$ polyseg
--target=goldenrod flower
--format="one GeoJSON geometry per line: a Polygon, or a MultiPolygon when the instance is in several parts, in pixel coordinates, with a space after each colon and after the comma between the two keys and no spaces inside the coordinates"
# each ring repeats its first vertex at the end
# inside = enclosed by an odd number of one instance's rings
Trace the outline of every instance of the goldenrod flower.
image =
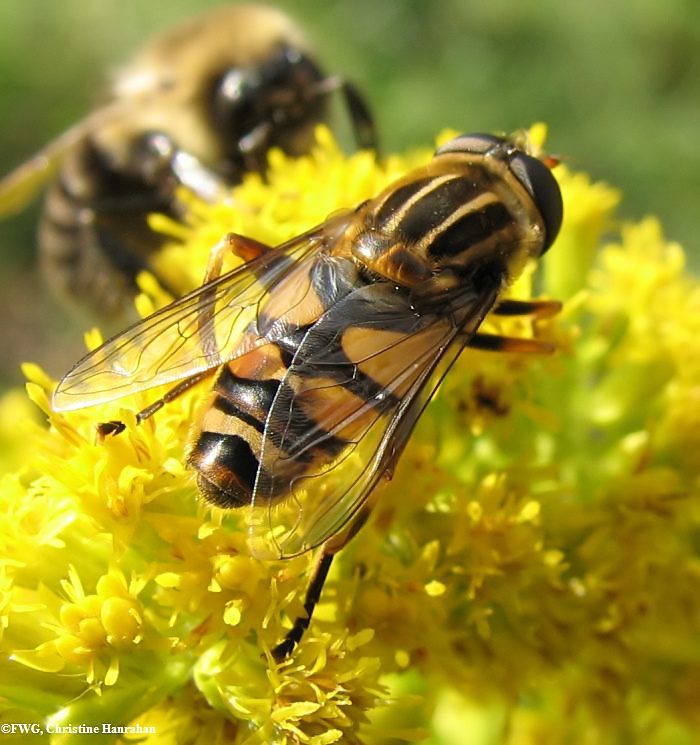
{"type": "MultiPolygon", "coordinates": [[[[54,733],[51,742],[71,743],[78,727],[110,725],[113,742],[291,744],[426,742],[454,745],[617,742],[692,743],[700,723],[700,311],[700,284],[685,273],[682,248],[665,240],[656,219],[620,226],[615,215],[618,193],[560,165],[556,171],[565,199],[565,224],[541,271],[528,271],[512,290],[514,296],[542,295],[566,300],[560,316],[535,323],[521,319],[488,320],[491,328],[513,336],[532,334],[554,341],[560,351],[549,358],[465,351],[421,420],[369,523],[338,557],[309,631],[292,658],[276,666],[269,652],[301,609],[311,556],[266,564],[249,555],[242,515],[208,508],[198,501],[193,476],[183,467],[183,453],[198,392],[181,397],[138,427],[133,413],[150,402],[146,393],[109,405],[58,415],[47,404],[54,382],[33,365],[26,366],[29,396],[49,421],[35,417],[15,391],[0,400],[4,476],[0,490],[0,695],[3,722],[34,722],[54,733]],[[96,443],[95,423],[117,417],[128,423],[125,433],[96,443]]],[[[272,152],[268,179],[251,174],[224,205],[193,203],[188,225],[152,220],[175,239],[158,258],[158,270],[181,291],[200,282],[210,248],[229,230],[275,245],[300,233],[341,207],[353,206],[430,156],[429,148],[377,164],[368,152],[344,157],[324,128],[312,155],[294,160],[272,152]]],[[[143,314],[169,301],[147,276],[137,305],[143,314]]]]}

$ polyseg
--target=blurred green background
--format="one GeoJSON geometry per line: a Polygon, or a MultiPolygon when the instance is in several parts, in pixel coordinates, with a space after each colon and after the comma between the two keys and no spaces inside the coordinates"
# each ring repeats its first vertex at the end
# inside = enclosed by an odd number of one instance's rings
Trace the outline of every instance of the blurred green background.
{"type": "MultiPolygon", "coordinates": [[[[700,251],[696,235],[700,189],[700,2],[696,0],[596,0],[565,2],[561,0],[341,0],[281,0],[275,4],[291,13],[307,31],[326,70],[343,73],[358,84],[373,104],[385,152],[431,143],[436,133],[447,125],[460,130],[509,131],[542,119],[550,125],[549,150],[565,156],[572,165],[623,189],[622,215],[633,220],[649,213],[660,215],[668,236],[683,243],[696,270],[700,265],[700,251]]],[[[106,74],[152,33],[218,3],[205,0],[63,0],[59,2],[0,0],[0,99],[3,107],[0,134],[0,171],[7,172],[80,117],[98,100],[106,74]]],[[[34,227],[39,204],[20,216],[0,224],[0,310],[4,317],[0,384],[20,381],[19,360],[37,360],[56,376],[83,351],[81,330],[89,326],[89,319],[74,319],[47,295],[35,275],[34,227]]]]}

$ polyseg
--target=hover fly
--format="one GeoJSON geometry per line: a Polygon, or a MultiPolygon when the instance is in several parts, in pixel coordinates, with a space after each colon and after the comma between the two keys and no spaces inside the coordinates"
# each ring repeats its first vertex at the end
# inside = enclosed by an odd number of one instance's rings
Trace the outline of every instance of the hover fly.
{"type": "Polygon", "coordinates": [[[0,216],[17,211],[57,172],[50,185],[38,231],[40,265],[49,282],[60,295],[88,305],[104,318],[116,317],[131,305],[137,273],[146,268],[155,273],[150,259],[166,238],[149,228],[147,217],[156,212],[178,219],[184,212],[176,187],[184,185],[206,199],[217,199],[247,171],[265,171],[268,150],[275,146],[294,156],[310,150],[316,125],[326,119],[330,93],[342,92],[360,147],[375,147],[376,139],[370,112],[355,87],[337,76],[326,76],[317,66],[300,31],[286,15],[266,6],[244,5],[214,9],[151,40],[114,80],[107,102],[53,142],[0,183],[0,216]]]}
{"type": "MultiPolygon", "coordinates": [[[[554,301],[516,301],[500,297],[529,259],[540,257],[558,236],[563,211],[560,189],[548,166],[515,140],[484,134],[462,135],[438,149],[433,159],[350,211],[338,215],[274,249],[241,235],[229,235],[213,253],[203,286],[126,330],[83,358],[59,383],[53,397],[54,410],[65,411],[104,403],[166,383],[176,386],[137,416],[143,421],[183,391],[211,377],[216,377],[187,455],[204,499],[219,507],[247,510],[249,544],[256,555],[283,559],[320,547],[318,563],[309,583],[305,616],[298,618],[284,640],[273,651],[278,660],[290,653],[307,627],[334,555],[364,523],[375,500],[375,486],[391,473],[419,417],[441,379],[465,347],[516,352],[551,352],[552,346],[540,340],[507,338],[478,331],[487,313],[549,315],[560,308],[554,301]],[[220,274],[222,254],[229,249],[247,262],[240,268],[220,274]]],[[[102,436],[124,429],[120,421],[99,425],[102,436]]]]}

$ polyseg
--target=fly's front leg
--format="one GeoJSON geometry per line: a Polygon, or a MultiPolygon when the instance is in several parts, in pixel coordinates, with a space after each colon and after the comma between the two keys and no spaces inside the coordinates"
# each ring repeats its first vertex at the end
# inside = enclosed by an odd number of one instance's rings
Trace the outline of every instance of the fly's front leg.
{"type": "MultiPolygon", "coordinates": [[[[211,293],[205,292],[201,301],[198,324],[202,348],[211,361],[211,365],[204,371],[183,380],[158,399],[137,413],[136,418],[138,424],[149,418],[166,405],[200,382],[214,375],[220,363],[219,355],[214,332],[214,305],[211,301],[211,293]]],[[[248,262],[267,254],[272,249],[266,245],[247,237],[230,233],[213,248],[210,254],[203,282],[206,285],[216,281],[221,274],[224,258],[226,254],[231,252],[248,262]]],[[[119,420],[112,420],[97,424],[97,437],[100,442],[110,435],[118,435],[126,429],[125,424],[119,420]]]]}
{"type": "Polygon", "coordinates": [[[211,367],[222,364],[216,339],[215,319],[216,307],[214,300],[216,293],[216,281],[221,275],[224,259],[227,254],[232,253],[248,263],[267,255],[272,252],[272,248],[251,238],[234,233],[228,233],[211,251],[203,280],[202,286],[209,289],[201,293],[198,318],[198,330],[202,348],[210,362],[211,367]]]}
{"type": "Polygon", "coordinates": [[[522,354],[548,354],[554,352],[557,346],[552,343],[537,339],[507,337],[498,335],[481,333],[476,333],[468,340],[468,347],[485,351],[504,352],[522,354]]]}
{"type": "MultiPolygon", "coordinates": [[[[552,353],[556,348],[554,344],[542,340],[529,338],[516,338],[477,332],[469,339],[468,346],[485,351],[506,352],[524,354],[545,354],[552,353]]],[[[556,315],[562,308],[561,302],[553,300],[535,300],[523,301],[508,299],[500,302],[490,313],[507,317],[530,315],[536,318],[547,318],[556,315]]]]}
{"type": "Polygon", "coordinates": [[[210,253],[202,284],[205,285],[216,280],[221,275],[223,260],[227,254],[232,253],[247,263],[271,252],[273,249],[269,246],[252,238],[235,233],[229,233],[213,247],[210,253]]]}
{"type": "Polygon", "coordinates": [[[551,300],[535,300],[523,301],[508,299],[500,302],[491,312],[496,315],[507,316],[534,315],[537,318],[544,318],[553,316],[561,311],[562,305],[561,301],[551,300]]]}

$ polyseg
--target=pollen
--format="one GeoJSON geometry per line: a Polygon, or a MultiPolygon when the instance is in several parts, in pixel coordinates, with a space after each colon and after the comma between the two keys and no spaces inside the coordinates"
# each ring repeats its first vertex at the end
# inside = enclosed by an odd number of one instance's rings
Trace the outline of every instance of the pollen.
{"type": "Polygon", "coordinates": [[[446,592],[446,588],[445,584],[436,580],[428,582],[425,586],[425,590],[426,594],[430,597],[438,597],[442,595],[446,592]]]}
{"type": "MultiPolygon", "coordinates": [[[[277,663],[270,652],[302,610],[313,553],[284,560],[259,561],[248,550],[249,512],[213,508],[201,502],[184,452],[202,394],[191,390],[138,426],[134,414],[152,402],[154,390],[135,393],[111,404],[58,413],[49,404],[55,382],[35,365],[26,365],[27,389],[0,397],[0,661],[3,703],[25,721],[154,725],[144,742],[231,742],[239,745],[410,742],[463,743],[465,731],[479,745],[504,737],[514,742],[695,742],[700,720],[698,503],[700,499],[700,282],[688,272],[682,247],[666,238],[658,218],[622,222],[619,190],[561,164],[554,169],[566,204],[562,231],[538,270],[528,267],[508,297],[560,299],[563,312],[547,317],[488,317],[487,332],[542,340],[557,347],[553,355],[500,354],[468,349],[459,356],[411,432],[405,452],[376,490],[376,504],[365,526],[334,560],[318,613],[292,657],[277,663]],[[127,424],[124,433],[96,442],[95,424],[119,418],[127,424]]],[[[154,225],[173,238],[156,259],[158,274],[183,293],[201,283],[211,248],[230,230],[274,246],[322,222],[330,213],[356,205],[431,156],[431,145],[378,161],[368,152],[345,156],[327,130],[320,128],[313,152],[299,159],[272,152],[268,177],[250,175],[219,205],[189,201],[190,215],[182,225],[156,218],[154,225]]],[[[170,301],[151,277],[139,278],[143,313],[170,301]]],[[[353,452],[353,463],[391,446],[376,439],[374,450],[353,452]]],[[[96,329],[85,336],[88,348],[98,347],[103,337],[96,329]]],[[[539,128],[530,138],[539,147],[545,134],[539,128]]]]}

